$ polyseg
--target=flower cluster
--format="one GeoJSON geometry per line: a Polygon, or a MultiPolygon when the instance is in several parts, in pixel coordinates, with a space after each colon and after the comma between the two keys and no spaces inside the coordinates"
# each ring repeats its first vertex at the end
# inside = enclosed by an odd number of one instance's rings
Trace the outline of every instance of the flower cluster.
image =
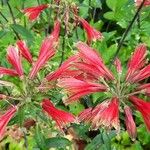
{"type": "MultiPolygon", "coordinates": [[[[93,28],[86,20],[78,16],[77,17],[78,12],[77,8],[75,6],[71,6],[71,10],[74,16],[74,18],[73,18],[77,25],[79,21],[79,24],[80,22],[86,32],[87,36],[87,40],[89,44],[93,41],[95,41],[99,39],[102,39],[103,37],[102,33],[93,28]]],[[[31,21],[35,21],[39,16],[45,9],[51,7],[47,4],[42,4],[42,5],[30,7],[23,10],[23,13],[28,16],[29,20],[31,21]]],[[[67,28],[68,23],[67,24],[66,21],[67,23],[69,19],[68,13],[69,13],[69,9],[68,11],[67,10],[65,14],[66,16],[64,17],[65,21],[66,27],[67,28]]]]}
{"type": "MultiPolygon", "coordinates": [[[[2,138],[4,134],[5,128],[9,121],[14,115],[17,110],[21,109],[22,106],[26,103],[28,103],[28,99],[32,99],[34,94],[36,94],[40,92],[40,90],[36,90],[42,88],[41,82],[37,84],[36,80],[37,76],[37,74],[43,67],[47,63],[49,59],[53,57],[56,51],[55,48],[57,47],[58,43],[59,36],[60,30],[60,22],[56,21],[54,25],[54,28],[51,34],[43,40],[40,50],[38,58],[36,61],[34,61],[31,53],[25,41],[20,40],[16,42],[16,46],[12,46],[12,45],[7,48],[7,59],[10,64],[12,67],[10,68],[0,67],[0,75],[4,76],[7,75],[12,76],[19,77],[20,80],[25,88],[22,93],[20,93],[16,98],[16,95],[12,95],[0,94],[0,99],[10,103],[7,103],[13,105],[5,114],[0,117],[0,139],[2,138]],[[30,72],[26,75],[24,72],[22,64],[23,59],[21,58],[25,58],[29,63],[32,67],[30,72]],[[13,104],[13,100],[18,100],[17,105],[13,104]]],[[[49,101],[51,100],[43,100],[42,107],[44,111],[48,112],[48,113],[56,122],[60,128],[62,128],[62,124],[66,125],[67,123],[74,122],[75,118],[75,117],[67,112],[59,110],[56,109],[54,105],[49,101]],[[61,122],[60,123],[59,119],[62,118],[61,122]],[[68,116],[70,119],[67,120],[68,116]]],[[[52,81],[56,80],[62,73],[62,68],[63,66],[67,66],[69,62],[60,67],[60,68],[47,76],[49,82],[52,81]]],[[[15,85],[11,82],[0,80],[0,84],[3,86],[9,86],[11,87],[15,85]]],[[[50,88],[54,88],[53,83],[52,83],[50,88]]],[[[42,87],[45,88],[47,87],[42,87]]]]}
{"type": "MultiPolygon", "coordinates": [[[[10,94],[12,95],[6,94],[0,94],[0,99],[7,102],[14,106],[0,118],[5,118],[0,120],[1,127],[0,132],[0,138],[2,138],[6,126],[9,121],[13,116],[17,110],[18,110],[26,103],[33,101],[35,101],[33,95],[40,94],[38,93],[47,90],[49,90],[56,87],[56,79],[60,78],[76,76],[80,75],[80,73],[69,69],[74,62],[78,62],[78,57],[77,55],[70,57],[67,61],[63,62],[61,66],[56,70],[46,75],[40,82],[37,75],[51,58],[55,55],[57,47],[58,47],[59,35],[61,27],[61,22],[56,19],[52,33],[44,39],[41,45],[38,57],[36,61],[35,61],[29,48],[26,42],[22,40],[18,40],[15,45],[10,45],[7,49],[7,59],[11,66],[8,68],[4,67],[0,67],[0,75],[5,76],[19,77],[19,78],[22,83],[23,87],[22,92],[16,95],[10,94]],[[31,67],[28,74],[24,71],[22,62],[24,57],[31,67]],[[17,103],[13,102],[17,99],[17,103]],[[8,101],[11,100],[11,104],[10,101],[8,101]]],[[[67,112],[60,110],[56,108],[49,99],[44,99],[42,103],[42,107],[43,111],[48,113],[48,115],[52,117],[53,121],[54,119],[61,130],[68,123],[75,122],[75,117],[71,114],[67,112]]],[[[87,40],[89,44],[93,41],[100,39],[103,37],[101,33],[95,29],[85,20],[76,15],[78,11],[76,7],[71,6],[71,10],[75,12],[75,16],[74,20],[81,23],[87,34],[87,40]]],[[[48,4],[42,4],[42,5],[26,8],[22,12],[28,17],[30,21],[35,21],[45,9],[49,8],[51,6],[48,4]]],[[[84,94],[101,91],[105,91],[106,87],[102,85],[91,83],[85,83],[85,87],[89,87],[89,92],[85,91],[84,94]],[[92,88],[92,92],[90,91],[92,88]]],[[[2,86],[13,87],[16,85],[11,82],[0,80],[0,83],[2,86]]],[[[75,92],[74,98],[79,97],[81,95],[77,96],[75,92]]],[[[81,80],[79,87],[83,84],[81,80]]],[[[78,86],[75,88],[78,89],[78,86]]]]}
{"type": "MultiPolygon", "coordinates": [[[[119,132],[121,127],[119,117],[120,113],[124,112],[124,117],[126,128],[130,136],[133,140],[136,139],[137,131],[131,107],[134,107],[141,113],[148,130],[150,130],[150,102],[147,102],[138,97],[139,94],[143,94],[150,95],[150,83],[142,84],[142,81],[150,77],[150,65],[146,65],[146,58],[147,50],[145,44],[140,44],[135,50],[128,63],[125,75],[122,70],[122,66],[120,61],[117,57],[114,62],[115,71],[114,72],[108,69],[101,56],[96,50],[89,46],[92,42],[103,38],[102,33],[93,28],[86,20],[78,16],[78,12],[77,7],[70,6],[74,14],[74,20],[76,24],[80,23],[85,31],[87,36],[87,43],[81,42],[76,43],[77,53],[61,64],[61,66],[56,70],[46,75],[43,79],[39,81],[37,74],[42,70],[48,61],[55,55],[58,44],[61,27],[61,22],[57,19],[56,19],[52,33],[44,39],[41,45],[37,60],[35,61],[29,48],[26,42],[22,40],[18,40],[15,45],[10,45],[7,49],[7,60],[11,67],[0,67],[0,75],[7,76],[18,77],[23,86],[22,92],[18,95],[0,94],[0,100],[8,102],[11,106],[4,114],[0,116],[0,139],[3,138],[6,127],[8,123],[18,110],[25,104],[35,100],[33,96],[47,90],[57,87],[62,88],[67,96],[65,95],[64,103],[67,104],[80,100],[80,98],[93,93],[99,92],[104,93],[106,99],[102,99],[100,103],[94,107],[90,107],[86,109],[79,114],[78,119],[70,113],[59,109],[45,96],[45,97],[39,105],[41,106],[41,110],[53,119],[61,130],[69,123],[73,123],[77,121],[82,122],[86,122],[90,124],[92,129],[97,129],[101,127],[108,129],[115,128],[119,132]],[[30,72],[25,73],[22,62],[24,57],[31,67],[30,72]]],[[[50,4],[42,4],[42,5],[26,8],[22,12],[27,15],[30,21],[35,21],[45,9],[49,8],[50,4]]],[[[0,80],[0,84],[3,86],[11,87],[15,85],[11,82],[0,80]]],[[[69,7],[65,14],[65,21],[68,22],[69,18],[69,7]]],[[[150,5],[149,0],[145,0],[144,6],[150,5]]],[[[137,0],[135,5],[140,6],[142,1],[137,0]]],[[[57,0],[55,2],[59,5],[61,1],[57,0]]]]}
{"type": "Polygon", "coordinates": [[[110,130],[113,126],[119,133],[120,128],[119,115],[119,109],[121,113],[123,110],[125,114],[125,121],[127,130],[132,139],[136,139],[136,128],[131,109],[132,105],[142,114],[143,118],[148,130],[150,129],[150,111],[149,107],[150,103],[143,100],[137,97],[138,94],[149,94],[150,87],[148,83],[143,85],[141,81],[142,81],[150,76],[150,70],[149,65],[145,66],[146,62],[146,46],[143,44],[139,45],[135,50],[128,63],[126,74],[122,73],[122,68],[120,60],[117,58],[114,63],[115,69],[116,67],[117,76],[113,75],[113,74],[105,65],[100,55],[93,49],[86,44],[82,42],[77,42],[76,46],[79,51],[77,55],[79,60],[73,63],[70,69],[72,71],[73,69],[76,73],[71,77],[67,77],[59,79],[58,85],[67,91],[69,97],[65,101],[66,105],[86,95],[96,92],[102,92],[106,95],[106,99],[96,106],[85,109],[79,116],[79,120],[87,122],[91,124],[91,129],[96,129],[100,127],[104,127],[110,130]]]}

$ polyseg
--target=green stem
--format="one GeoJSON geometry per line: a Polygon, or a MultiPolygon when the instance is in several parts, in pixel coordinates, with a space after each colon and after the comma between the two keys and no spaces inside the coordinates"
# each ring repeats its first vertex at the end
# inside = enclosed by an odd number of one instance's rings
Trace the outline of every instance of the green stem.
{"type": "MultiPolygon", "coordinates": [[[[129,25],[126,29],[120,41],[119,42],[117,50],[112,60],[112,61],[113,62],[119,53],[123,44],[125,39],[127,36],[135,21],[137,19],[140,12],[144,4],[144,2],[147,0],[143,0],[143,1],[137,10],[132,20],[131,19],[131,23],[129,25]]],[[[114,64],[112,63],[109,65],[114,64]]]]}

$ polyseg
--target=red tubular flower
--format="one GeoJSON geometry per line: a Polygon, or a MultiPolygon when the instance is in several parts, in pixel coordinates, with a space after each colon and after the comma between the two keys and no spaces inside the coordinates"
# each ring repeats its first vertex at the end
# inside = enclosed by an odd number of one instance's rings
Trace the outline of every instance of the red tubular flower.
{"type": "MultiPolygon", "coordinates": [[[[29,75],[29,78],[32,79],[36,76],[37,72],[43,67],[48,60],[54,56],[55,52],[55,50],[54,49],[50,49],[46,55],[41,58],[39,57],[37,61],[35,63],[29,75]]],[[[43,42],[47,42],[50,40],[47,39],[43,42]]]]}
{"type": "Polygon", "coordinates": [[[93,110],[92,107],[90,107],[86,109],[81,112],[78,117],[79,121],[90,122],[91,122],[92,118],[92,113],[93,115],[92,110],[93,110]]]}
{"type": "Polygon", "coordinates": [[[5,68],[4,67],[0,67],[0,75],[7,75],[14,76],[18,76],[18,73],[15,71],[17,70],[5,68]]]}
{"type": "Polygon", "coordinates": [[[92,81],[92,82],[96,80],[97,80],[93,75],[84,73],[84,72],[80,70],[75,70],[77,69],[73,70],[72,70],[68,68],[69,69],[67,69],[63,72],[62,73],[59,77],[60,78],[71,78],[69,77],[73,78],[72,77],[79,80],[86,81],[92,81]]]}
{"type": "Polygon", "coordinates": [[[147,66],[142,69],[143,70],[138,71],[138,73],[131,78],[133,79],[130,79],[130,82],[138,82],[147,78],[150,76],[150,65],[147,65],[147,66]]]}
{"type": "MultiPolygon", "coordinates": [[[[136,6],[140,6],[143,1],[144,0],[135,0],[136,6]]],[[[146,0],[144,3],[144,6],[150,6],[150,0],[146,0]]]]}
{"type": "Polygon", "coordinates": [[[61,78],[61,76],[64,72],[68,70],[68,69],[72,64],[72,63],[77,61],[78,60],[78,56],[76,55],[71,57],[63,63],[57,70],[52,73],[48,74],[46,77],[47,80],[49,81],[58,79],[60,76],[61,78]]]}
{"type": "Polygon", "coordinates": [[[4,115],[0,116],[0,140],[1,140],[4,134],[5,130],[6,127],[11,118],[13,117],[16,111],[16,107],[11,107],[4,115]]]}
{"type": "Polygon", "coordinates": [[[56,47],[57,43],[60,30],[60,22],[58,21],[57,20],[54,26],[54,29],[51,35],[44,40],[41,46],[39,55],[38,59],[35,63],[31,71],[29,77],[31,78],[29,79],[33,79],[36,76],[37,72],[41,69],[50,58],[54,56],[55,52],[54,48],[56,47]]]}
{"type": "Polygon", "coordinates": [[[91,109],[91,108],[86,109],[82,112],[81,113],[79,116],[79,120],[82,121],[91,122],[92,124],[92,128],[96,129],[102,126],[106,127],[107,129],[111,129],[113,127],[118,131],[120,130],[119,115],[119,103],[117,98],[113,98],[110,102],[109,100],[103,102],[95,107],[96,108],[91,109]]]}
{"type": "Polygon", "coordinates": [[[99,39],[102,39],[103,37],[102,33],[93,28],[87,21],[82,18],[79,18],[79,20],[81,23],[87,34],[88,43],[89,43],[90,45],[91,41],[95,41],[99,39]]]}
{"type": "Polygon", "coordinates": [[[56,47],[58,42],[60,30],[60,23],[57,19],[54,24],[54,28],[50,36],[45,39],[42,44],[40,49],[39,56],[41,58],[45,56],[49,50],[56,47]]]}
{"type": "Polygon", "coordinates": [[[94,83],[83,81],[73,78],[62,78],[64,79],[60,79],[58,82],[58,86],[62,87],[68,91],[71,95],[68,99],[70,100],[66,101],[66,104],[79,99],[81,97],[85,95],[90,94],[94,92],[99,92],[106,91],[106,87],[104,85],[100,84],[94,83]]]}
{"type": "Polygon", "coordinates": [[[17,48],[13,46],[9,46],[7,49],[7,58],[10,64],[13,66],[20,77],[23,76],[23,70],[21,62],[21,58],[19,52],[17,48]]]}
{"type": "Polygon", "coordinates": [[[133,119],[132,112],[130,108],[131,107],[125,106],[124,110],[125,112],[125,122],[127,130],[129,134],[133,141],[134,139],[135,141],[137,134],[137,132],[135,123],[133,119]]]}
{"type": "Polygon", "coordinates": [[[131,58],[128,63],[128,69],[126,79],[128,81],[132,80],[132,76],[133,78],[137,73],[139,70],[140,69],[144,66],[146,59],[145,60],[146,55],[146,51],[147,49],[145,45],[143,44],[142,44],[138,46],[135,50],[131,58]]]}
{"type": "Polygon", "coordinates": [[[97,69],[98,71],[99,69],[99,75],[104,77],[110,80],[113,80],[114,78],[110,70],[108,70],[108,69],[104,64],[101,57],[97,54],[97,52],[86,44],[82,42],[78,42],[76,45],[77,49],[78,47],[80,57],[88,64],[90,64],[94,65],[97,69]]]}
{"type": "Polygon", "coordinates": [[[143,84],[137,87],[137,91],[138,90],[144,91],[142,92],[148,95],[149,97],[150,95],[150,83],[146,83],[148,84],[143,84]]]}
{"type": "Polygon", "coordinates": [[[141,99],[136,97],[137,96],[130,96],[129,99],[140,113],[142,114],[143,118],[148,130],[150,131],[150,102],[146,102],[141,99]]]}
{"type": "Polygon", "coordinates": [[[79,62],[72,65],[79,70],[80,70],[85,73],[87,74],[85,75],[90,75],[91,76],[93,80],[99,80],[97,79],[101,78],[99,77],[104,75],[100,74],[101,73],[98,68],[93,65],[82,62],[79,62]]]}
{"type": "Polygon", "coordinates": [[[75,122],[75,118],[72,114],[56,108],[55,107],[50,101],[49,99],[44,99],[42,103],[42,107],[44,111],[48,113],[48,115],[52,117],[53,120],[55,120],[59,128],[61,129],[66,126],[66,124],[75,122]]]}
{"type": "Polygon", "coordinates": [[[120,74],[122,73],[122,68],[120,60],[117,58],[116,58],[114,62],[114,64],[116,67],[117,72],[120,74]]]}
{"type": "Polygon", "coordinates": [[[29,49],[26,44],[25,41],[20,40],[19,39],[16,43],[18,47],[18,48],[20,51],[22,55],[28,62],[32,64],[32,56],[29,49]]]}
{"type": "Polygon", "coordinates": [[[44,9],[48,8],[49,5],[47,4],[43,4],[38,6],[27,8],[26,7],[23,11],[23,14],[24,12],[27,17],[28,15],[29,20],[32,21],[36,20],[44,9]]]}

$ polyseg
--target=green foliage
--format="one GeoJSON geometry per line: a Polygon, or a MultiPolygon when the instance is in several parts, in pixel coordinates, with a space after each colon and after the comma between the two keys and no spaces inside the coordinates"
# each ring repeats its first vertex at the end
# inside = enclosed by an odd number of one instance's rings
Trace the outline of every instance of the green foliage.
{"type": "Polygon", "coordinates": [[[104,132],[99,134],[92,140],[90,144],[88,144],[85,148],[85,150],[95,150],[99,149],[106,150],[111,150],[111,141],[110,141],[114,136],[115,138],[116,133],[113,131],[109,132],[111,133],[106,133],[104,132]]]}
{"type": "Polygon", "coordinates": [[[18,24],[12,24],[11,26],[17,33],[21,35],[22,38],[30,42],[32,41],[33,43],[33,36],[29,30],[28,30],[24,27],[18,24]]]}
{"type": "Polygon", "coordinates": [[[66,147],[71,145],[71,143],[68,139],[61,137],[56,137],[52,138],[46,139],[46,147],[49,148],[58,148],[56,149],[64,148],[62,149],[66,148],[66,147]]]}
{"type": "Polygon", "coordinates": [[[45,150],[46,146],[46,141],[44,140],[46,140],[43,134],[42,133],[40,128],[38,124],[36,127],[35,134],[35,140],[37,145],[41,150],[45,150]]]}

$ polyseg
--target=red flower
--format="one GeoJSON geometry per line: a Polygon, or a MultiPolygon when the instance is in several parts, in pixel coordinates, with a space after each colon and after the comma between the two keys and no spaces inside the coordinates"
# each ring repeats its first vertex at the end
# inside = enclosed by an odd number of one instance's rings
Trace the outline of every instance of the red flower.
{"type": "Polygon", "coordinates": [[[5,130],[6,127],[11,118],[13,117],[16,111],[16,107],[11,107],[4,115],[0,116],[0,140],[1,140],[4,134],[5,130]]]}
{"type": "MultiPolygon", "coordinates": [[[[143,1],[144,0],[135,0],[136,6],[140,6],[143,1]]],[[[144,6],[149,6],[150,4],[150,0],[146,0],[144,3],[144,6]]]]}
{"type": "Polygon", "coordinates": [[[131,109],[129,108],[131,107],[125,106],[124,110],[125,112],[125,122],[127,130],[129,134],[132,139],[133,140],[137,139],[136,138],[137,133],[136,128],[135,122],[134,122],[131,109]]]}
{"type": "Polygon", "coordinates": [[[83,81],[73,78],[69,77],[71,78],[64,78],[59,80],[58,83],[59,86],[64,88],[69,92],[71,96],[68,98],[69,100],[65,102],[68,103],[69,103],[75,100],[77,100],[82,96],[93,93],[94,92],[99,92],[106,91],[106,87],[104,85],[100,84],[94,83],[83,81]]]}
{"type": "Polygon", "coordinates": [[[122,68],[120,60],[117,59],[114,61],[118,76],[114,77],[104,64],[101,57],[97,53],[94,49],[91,48],[87,45],[81,42],[77,43],[77,47],[79,51],[78,55],[79,57],[78,61],[74,63],[69,67],[74,69],[76,73],[79,73],[78,78],[77,76],[66,78],[62,78],[58,81],[58,85],[66,90],[68,98],[67,103],[73,102],[74,101],[85,95],[97,92],[105,92],[107,96],[104,96],[104,99],[110,96],[112,100],[105,100],[100,104],[99,104],[94,108],[89,108],[84,110],[79,116],[79,120],[91,123],[92,128],[96,129],[102,126],[104,126],[109,129],[113,127],[119,131],[120,127],[119,122],[119,108],[124,109],[125,115],[125,121],[127,130],[132,139],[136,139],[136,127],[132,115],[132,113],[128,105],[132,102],[138,110],[142,113],[143,117],[148,129],[150,130],[150,103],[140,100],[132,95],[137,95],[143,93],[150,94],[150,85],[149,83],[142,85],[138,83],[138,82],[147,78],[150,76],[150,64],[144,67],[146,60],[145,58],[146,54],[146,48],[144,44],[142,44],[136,48],[128,64],[128,68],[127,75],[121,74],[122,68]],[[132,81],[132,84],[128,83],[132,81]]]}
{"type": "Polygon", "coordinates": [[[72,65],[74,66],[74,67],[83,72],[83,77],[84,75],[83,80],[87,78],[87,75],[91,77],[90,80],[91,78],[94,82],[94,80],[97,80],[101,77],[99,76],[103,76],[103,73],[102,75],[98,68],[94,65],[89,64],[82,62],[78,62],[72,65]]]}
{"type": "Polygon", "coordinates": [[[52,117],[53,120],[55,120],[59,128],[61,129],[66,126],[66,124],[75,122],[75,117],[71,114],[62,110],[55,108],[55,106],[51,103],[49,99],[44,99],[42,103],[42,107],[44,111],[48,113],[48,115],[52,117]]]}
{"type": "Polygon", "coordinates": [[[26,7],[23,11],[23,14],[24,12],[27,17],[28,15],[29,20],[32,21],[36,20],[44,9],[48,8],[49,5],[47,4],[43,4],[38,6],[27,8],[26,7]]]}
{"type": "Polygon", "coordinates": [[[117,58],[116,58],[114,62],[114,64],[116,67],[117,72],[120,74],[122,73],[122,68],[120,60],[117,58]]]}
{"type": "Polygon", "coordinates": [[[150,96],[150,83],[146,83],[148,84],[143,84],[137,87],[137,90],[141,90],[141,91],[149,96],[150,96]]]}
{"type": "Polygon", "coordinates": [[[150,102],[146,102],[141,99],[136,97],[137,96],[130,96],[129,98],[130,100],[139,112],[142,114],[143,118],[148,130],[150,131],[150,102]]]}
{"type": "Polygon", "coordinates": [[[18,76],[18,73],[15,71],[17,70],[5,68],[4,67],[0,67],[0,75],[7,75],[14,76],[18,76]]]}
{"type": "Polygon", "coordinates": [[[143,44],[142,44],[138,46],[135,50],[131,58],[128,63],[128,69],[126,79],[127,81],[131,81],[133,77],[137,74],[138,74],[138,71],[145,65],[146,59],[145,60],[146,54],[146,50],[147,50],[145,45],[143,44]]]}
{"type": "Polygon", "coordinates": [[[150,65],[148,65],[141,70],[137,72],[138,73],[131,78],[133,79],[130,79],[130,82],[134,83],[132,82],[138,82],[147,78],[150,76],[150,65]]]}
{"type": "Polygon", "coordinates": [[[105,101],[98,105],[94,108],[93,109],[89,108],[84,110],[79,116],[79,120],[82,121],[90,122],[92,127],[92,128],[97,129],[100,127],[104,127],[103,126],[107,128],[107,129],[111,129],[113,127],[117,130],[119,131],[120,130],[119,115],[119,103],[117,98],[113,98],[110,102],[110,100],[105,101]]]}
{"type": "Polygon", "coordinates": [[[78,60],[78,55],[77,57],[76,55],[71,57],[67,60],[55,71],[54,72],[47,75],[46,78],[48,81],[55,80],[61,77],[61,75],[64,75],[62,74],[68,70],[68,69],[72,64],[74,62],[78,60]]]}
{"type": "Polygon", "coordinates": [[[79,20],[82,24],[82,25],[85,30],[87,34],[88,43],[89,43],[90,45],[91,41],[95,41],[99,39],[102,39],[103,37],[102,33],[93,28],[87,21],[82,18],[79,18],[79,20]]]}
{"type": "Polygon", "coordinates": [[[31,78],[29,79],[33,79],[36,76],[37,72],[41,69],[50,58],[54,56],[55,52],[54,48],[56,47],[59,35],[60,29],[60,22],[58,21],[56,21],[54,27],[54,29],[52,33],[49,37],[46,37],[42,44],[40,49],[39,56],[32,69],[29,76],[31,78]]]}
{"type": "Polygon", "coordinates": [[[18,48],[20,51],[23,57],[30,63],[32,63],[32,56],[29,50],[29,49],[26,44],[25,41],[19,40],[18,40],[16,44],[17,44],[18,48]]]}
{"type": "MultiPolygon", "coordinates": [[[[89,123],[87,122],[91,122],[93,114],[93,112],[92,114],[93,109],[94,108],[90,107],[86,109],[81,112],[78,117],[79,121],[83,121],[89,123]]],[[[97,104],[96,108],[98,106],[97,104]]],[[[103,105],[102,103],[101,106],[103,105]]],[[[94,111],[95,111],[95,110],[94,109],[94,111]]]]}
{"type": "Polygon", "coordinates": [[[79,51],[79,55],[85,62],[86,63],[92,65],[96,68],[98,69],[94,70],[99,72],[99,76],[105,77],[106,78],[110,80],[113,80],[114,78],[110,70],[108,70],[108,69],[104,64],[101,57],[99,56],[97,52],[86,44],[82,42],[78,42],[76,45],[76,47],[77,47],[79,51]]]}
{"type": "Polygon", "coordinates": [[[9,62],[14,68],[20,77],[23,76],[23,70],[21,62],[21,57],[17,48],[13,46],[9,46],[7,50],[7,58],[9,62]]]}

